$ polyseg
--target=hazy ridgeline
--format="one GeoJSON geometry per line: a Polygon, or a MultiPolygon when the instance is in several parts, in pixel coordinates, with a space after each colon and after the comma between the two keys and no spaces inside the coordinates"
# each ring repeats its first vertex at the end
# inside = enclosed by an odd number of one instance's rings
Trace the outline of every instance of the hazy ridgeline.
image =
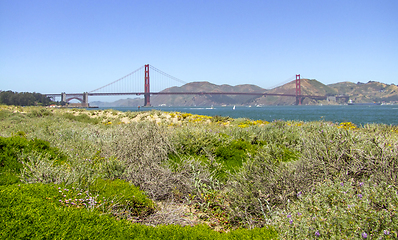
{"type": "MultiPolygon", "coordinates": [[[[271,122],[223,117],[209,117],[175,112],[167,113],[159,111],[137,112],[96,111],[74,110],[50,110],[42,108],[16,108],[4,107],[0,112],[0,132],[2,147],[6,146],[8,150],[2,152],[1,193],[3,198],[15,203],[10,194],[22,189],[38,204],[44,202],[58,214],[61,209],[67,209],[65,217],[77,222],[75,214],[83,214],[81,233],[91,234],[90,230],[86,230],[97,216],[98,228],[102,234],[107,235],[102,221],[111,222],[115,228],[132,228],[144,235],[149,232],[159,236],[163,233],[166,238],[181,238],[191,231],[172,224],[187,225],[204,223],[218,230],[248,228],[253,230],[230,231],[229,235],[217,235],[203,226],[190,229],[195,232],[192,238],[217,238],[221,236],[227,238],[275,238],[272,231],[276,230],[280,238],[321,238],[325,239],[368,238],[396,239],[398,226],[397,214],[398,198],[398,126],[366,125],[360,128],[350,123],[337,124],[324,121],[309,122],[279,121],[271,122]],[[144,225],[171,225],[153,228],[144,225]],[[76,196],[80,193],[86,196],[82,201],[76,196]],[[143,225],[128,224],[126,221],[139,222],[143,225]]],[[[13,211],[22,211],[20,205],[15,205],[12,210],[3,212],[1,223],[12,235],[24,224],[9,223],[13,211]]],[[[42,232],[55,230],[42,228],[42,232]]]]}

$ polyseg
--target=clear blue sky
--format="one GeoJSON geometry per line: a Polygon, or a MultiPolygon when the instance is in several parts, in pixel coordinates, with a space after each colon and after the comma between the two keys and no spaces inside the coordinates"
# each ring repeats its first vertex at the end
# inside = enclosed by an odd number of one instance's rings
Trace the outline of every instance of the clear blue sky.
{"type": "Polygon", "coordinates": [[[155,1],[93,0],[0,0],[0,90],[24,91],[46,93],[75,92],[90,91],[113,81],[146,64],[150,64],[163,71],[184,81],[207,81],[217,84],[255,84],[264,88],[270,87],[296,74],[328,84],[344,81],[359,82],[375,81],[398,84],[398,0],[310,0],[278,0],[272,1],[238,0],[195,0],[159,0],[155,1]]]}

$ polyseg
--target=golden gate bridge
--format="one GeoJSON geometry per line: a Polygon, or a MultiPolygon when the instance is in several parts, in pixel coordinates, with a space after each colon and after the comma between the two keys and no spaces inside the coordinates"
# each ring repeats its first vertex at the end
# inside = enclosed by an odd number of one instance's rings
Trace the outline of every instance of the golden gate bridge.
{"type": "Polygon", "coordinates": [[[313,95],[305,95],[301,94],[301,79],[300,74],[296,74],[295,83],[295,93],[272,93],[267,91],[263,92],[228,92],[200,91],[196,92],[192,91],[186,92],[180,92],[162,91],[172,86],[170,82],[177,82],[186,84],[186,82],[170,75],[148,64],[143,66],[123,77],[103,86],[88,92],[80,93],[67,93],[63,92],[59,94],[44,94],[54,100],[56,97],[60,97],[62,102],[68,102],[75,99],[81,102],[82,107],[88,107],[88,96],[105,96],[128,95],[133,95],[144,96],[144,106],[148,107],[151,106],[150,99],[151,95],[241,95],[264,96],[296,97],[296,105],[301,105],[302,100],[305,98],[310,98],[320,100],[327,99],[327,96],[313,95]],[[154,91],[150,90],[154,87],[154,91]]]}

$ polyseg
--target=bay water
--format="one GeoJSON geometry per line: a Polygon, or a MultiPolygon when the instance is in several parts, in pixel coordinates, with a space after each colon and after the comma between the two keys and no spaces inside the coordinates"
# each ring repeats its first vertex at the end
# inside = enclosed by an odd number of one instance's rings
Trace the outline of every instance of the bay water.
{"type": "Polygon", "coordinates": [[[150,108],[143,107],[139,108],[135,107],[125,107],[101,108],[102,109],[113,109],[121,111],[145,111],[153,109],[170,112],[175,112],[175,111],[187,113],[211,116],[228,116],[234,118],[248,118],[254,120],[265,120],[270,122],[278,120],[316,121],[321,120],[339,123],[344,122],[351,122],[359,126],[370,123],[375,123],[391,125],[398,125],[398,105],[322,105],[310,105],[302,106],[266,106],[258,107],[236,106],[235,109],[231,106],[224,107],[220,106],[208,107],[148,107],[150,108]]]}

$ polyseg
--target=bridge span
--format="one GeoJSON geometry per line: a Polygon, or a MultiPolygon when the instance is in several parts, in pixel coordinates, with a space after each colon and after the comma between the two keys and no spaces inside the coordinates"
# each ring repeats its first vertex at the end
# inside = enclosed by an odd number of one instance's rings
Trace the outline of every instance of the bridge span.
{"type": "MultiPolygon", "coordinates": [[[[61,102],[68,102],[75,99],[81,102],[82,107],[88,107],[88,96],[106,96],[129,95],[144,95],[144,106],[151,106],[150,99],[150,95],[241,95],[264,96],[296,97],[296,105],[301,105],[301,103],[304,98],[308,98],[320,100],[326,100],[328,96],[318,95],[309,95],[301,94],[301,79],[300,74],[297,74],[295,82],[296,88],[295,94],[272,93],[268,92],[223,92],[203,91],[193,92],[195,91],[183,92],[157,91],[150,91],[150,78],[149,74],[150,68],[149,64],[148,64],[123,77],[104,86],[89,92],[79,93],[65,93],[65,92],[58,94],[47,94],[45,95],[53,99],[57,97],[61,97],[61,102]],[[144,91],[137,91],[137,87],[133,90],[129,90],[134,83],[142,81],[142,76],[144,79],[144,91]],[[141,69],[145,74],[140,73],[141,69]],[[115,84],[119,87],[115,89],[115,84]]],[[[166,78],[182,83],[186,83],[152,66],[151,67],[154,71],[162,76],[162,83],[165,76],[166,78]]],[[[345,98],[348,96],[339,96],[345,98]]]]}

